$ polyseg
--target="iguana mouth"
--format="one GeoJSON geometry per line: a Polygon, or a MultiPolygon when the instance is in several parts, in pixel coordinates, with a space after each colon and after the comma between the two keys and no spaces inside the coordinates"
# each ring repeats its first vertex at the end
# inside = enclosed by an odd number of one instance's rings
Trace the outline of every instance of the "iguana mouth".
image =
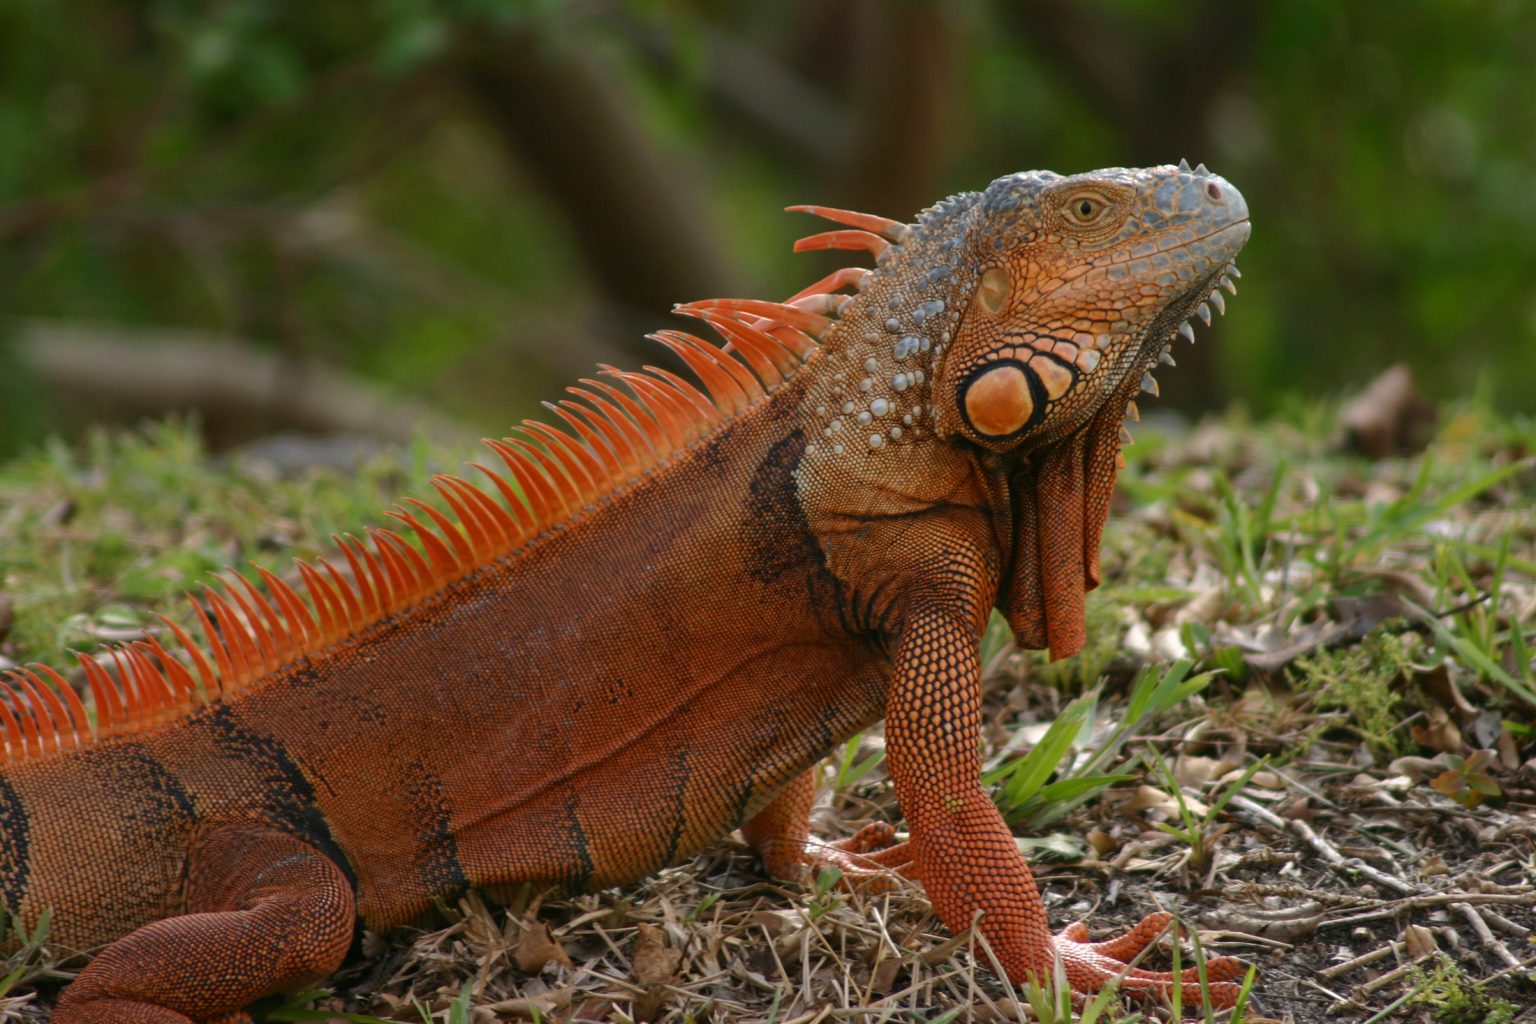
{"type": "MultiPolygon", "coordinates": [[[[1197,339],[1192,319],[1197,318],[1208,328],[1213,322],[1212,306],[1220,316],[1226,313],[1224,290],[1229,294],[1236,295],[1235,279],[1242,277],[1234,258],[1208,275],[1198,284],[1170,303],[1154,321],[1146,336],[1148,340],[1143,346],[1141,355],[1149,367],[1144,376],[1142,391],[1157,396],[1158,388],[1150,373],[1156,365],[1176,365],[1171,352],[1174,341],[1181,338],[1191,344],[1197,339]]],[[[1210,238],[1242,227],[1246,233],[1250,224],[1245,220],[1205,237],[1210,238]]]]}

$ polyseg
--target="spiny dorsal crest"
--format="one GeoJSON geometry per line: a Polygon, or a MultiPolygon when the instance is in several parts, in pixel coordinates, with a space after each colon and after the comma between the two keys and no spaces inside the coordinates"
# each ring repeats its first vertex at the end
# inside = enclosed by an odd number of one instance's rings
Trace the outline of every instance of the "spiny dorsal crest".
{"type": "MultiPolygon", "coordinates": [[[[820,340],[852,297],[834,294],[846,287],[862,288],[870,270],[853,267],[838,270],[781,303],[738,299],[705,300],[675,307],[677,312],[703,320],[725,341],[719,346],[682,331],[662,330],[650,336],[676,353],[699,379],[700,387],[658,366],[630,372],[603,365],[598,375],[566,390],[574,397],[547,405],[564,427],[526,420],[508,438],[484,440],[501,465],[469,464],[486,478],[489,490],[457,476],[439,475],[431,482],[452,514],[413,498],[387,512],[416,538],[388,529],[370,529],[365,540],[350,535],[333,537],[345,570],[332,558],[296,562],[299,588],[258,566],[262,587],[232,570],[189,600],[204,643],[166,616],[159,616],[176,650],[154,635],[95,654],[78,654],[95,718],[68,680],[41,663],[0,674],[0,765],[15,765],[122,736],[140,736],[187,716],[202,706],[239,695],[280,671],[433,596],[478,569],[517,551],[670,461],[788,380],[818,349],[820,340]]],[[[876,258],[910,238],[910,226],[886,218],[817,206],[795,206],[846,227],[800,239],[794,250],[867,250],[876,258]]]]}

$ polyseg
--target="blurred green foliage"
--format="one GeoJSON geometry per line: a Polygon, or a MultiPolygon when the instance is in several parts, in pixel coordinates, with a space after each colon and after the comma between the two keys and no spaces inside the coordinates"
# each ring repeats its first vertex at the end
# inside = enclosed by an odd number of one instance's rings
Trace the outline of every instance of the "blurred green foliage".
{"type": "Polygon", "coordinates": [[[29,363],[19,339],[38,318],[126,329],[195,328],[341,366],[496,429],[599,359],[638,360],[632,341],[664,321],[667,303],[730,287],[768,296],[790,291],[827,267],[787,249],[804,224],[777,211],[791,201],[834,202],[907,218],[926,203],[1014,170],[1203,160],[1244,189],[1256,223],[1235,308],[1164,383],[1168,401],[1192,409],[1236,403],[1271,409],[1288,393],[1347,392],[1393,361],[1409,361],[1426,390],[1443,397],[1484,383],[1498,404],[1530,408],[1536,362],[1536,9],[1520,0],[1399,5],[1302,0],[1242,6],[1208,0],[1027,0],[693,3],[668,0],[382,0],[368,4],[229,0],[8,0],[0,6],[0,448],[10,448],[59,422],[77,396],[29,363]]]}

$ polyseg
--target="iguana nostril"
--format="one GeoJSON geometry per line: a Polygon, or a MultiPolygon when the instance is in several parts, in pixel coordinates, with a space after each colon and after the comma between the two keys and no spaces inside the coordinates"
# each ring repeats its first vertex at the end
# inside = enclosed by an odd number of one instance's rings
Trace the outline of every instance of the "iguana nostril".
{"type": "Polygon", "coordinates": [[[1206,186],[1207,195],[1214,201],[1220,201],[1222,197],[1222,192],[1219,186],[1214,182],[1209,182],[1206,186]]]}

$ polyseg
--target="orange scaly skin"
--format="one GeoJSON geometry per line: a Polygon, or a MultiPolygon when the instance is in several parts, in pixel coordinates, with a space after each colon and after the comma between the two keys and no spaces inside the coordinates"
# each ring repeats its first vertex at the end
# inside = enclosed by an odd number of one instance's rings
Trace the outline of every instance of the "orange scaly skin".
{"type": "MultiPolygon", "coordinates": [[[[1065,657],[1083,645],[1083,593],[1098,582],[1098,541],[1114,483],[1121,421],[1149,369],[1224,277],[1249,231],[1242,197],[1202,166],[1014,175],[930,208],[915,225],[812,207],[843,225],[798,247],[869,249],[878,267],[835,273],[785,304],[720,299],[683,308],[716,326],[729,351],[673,331],[657,335],[697,371],[704,391],[662,371],[606,374],[554,408],[568,429],[529,425],[493,448],[500,462],[484,490],[447,476],[436,481],[452,516],[420,504],[391,513],[416,532],[414,545],[387,531],[342,541],[339,560],[299,566],[304,597],[269,573],[261,589],[232,579],[199,600],[204,648],[170,625],[175,651],[154,639],[84,660],[96,725],[67,685],[41,668],[10,674],[0,709],[0,897],[27,928],[49,907],[58,944],[99,952],[59,1000],[59,1023],[225,1019],[258,997],[311,984],[340,965],[360,921],[381,928],[419,916],[436,899],[528,881],[591,889],[636,879],[740,827],[775,875],[832,862],[859,879],[891,869],[920,880],[949,928],[978,927],[1012,980],[1048,976],[1059,953],[1075,992],[1098,989],[1162,929],[1161,914],[1114,942],[1089,944],[1080,925],[1053,937],[1030,872],[979,778],[979,635],[993,607],[1005,612],[1021,643],[1065,657]],[[911,832],[904,844],[883,824],[833,845],[807,839],[815,763],[839,742],[884,717],[891,775],[911,832]]],[[[1207,964],[1218,1002],[1235,998],[1235,961],[1207,964]]],[[[1130,970],[1124,989],[1164,995],[1170,975],[1130,970]]]]}

